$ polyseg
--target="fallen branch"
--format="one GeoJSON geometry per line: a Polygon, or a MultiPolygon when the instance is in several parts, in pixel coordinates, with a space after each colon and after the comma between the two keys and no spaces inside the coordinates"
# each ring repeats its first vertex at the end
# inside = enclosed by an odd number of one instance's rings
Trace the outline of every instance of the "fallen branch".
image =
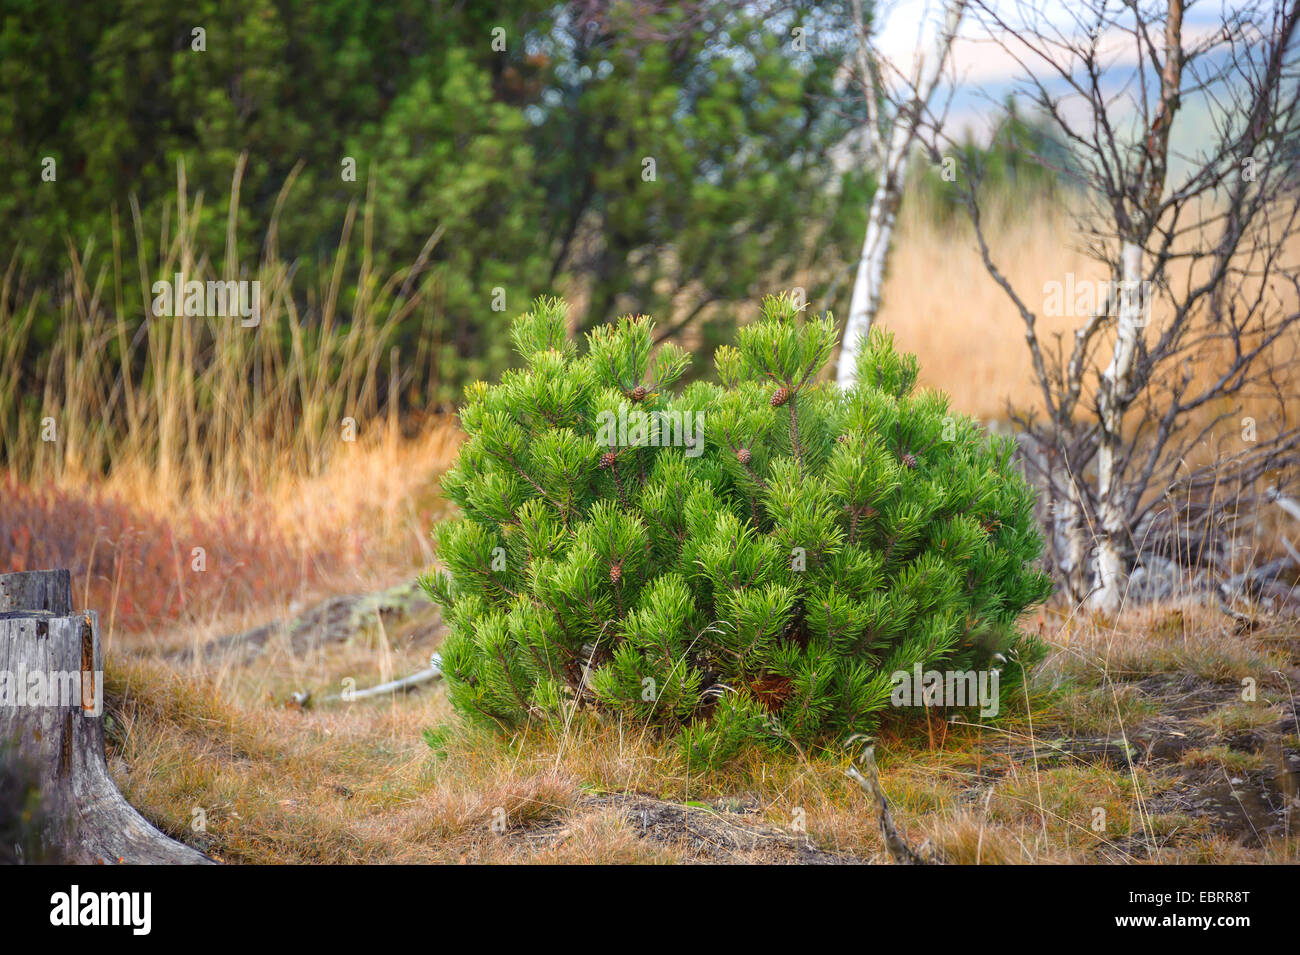
{"type": "Polygon", "coordinates": [[[1300,551],[1290,541],[1286,536],[1282,536],[1281,541],[1288,553],[1296,564],[1300,566],[1300,551]]]}
{"type": "Polygon", "coordinates": [[[1300,520],[1300,503],[1284,495],[1276,488],[1272,486],[1266,493],[1266,497],[1295,519],[1300,520]]]}
{"type": "Polygon", "coordinates": [[[887,799],[879,782],[877,766],[874,757],[874,747],[867,747],[859,759],[866,771],[865,775],[852,765],[845,773],[853,780],[871,797],[877,802],[881,832],[887,849],[894,862],[901,865],[920,865],[931,864],[932,860],[928,860],[913,851],[894,826],[887,799]]]}
{"type": "Polygon", "coordinates": [[[1294,586],[1286,582],[1286,578],[1294,572],[1298,565],[1296,560],[1288,555],[1234,576],[1219,585],[1224,600],[1230,604],[1240,597],[1256,603],[1268,595],[1286,604],[1294,594],[1294,586]]]}
{"type": "Polygon", "coordinates": [[[439,665],[435,661],[430,667],[409,676],[362,690],[352,690],[322,698],[322,703],[341,702],[350,702],[396,692],[406,692],[415,687],[441,679],[443,674],[439,665]]]}
{"type": "Polygon", "coordinates": [[[279,643],[293,656],[300,657],[325,645],[343,642],[366,630],[382,625],[386,627],[422,614],[430,607],[431,601],[413,584],[405,584],[375,593],[342,595],[329,598],[288,619],[273,621],[240,633],[224,636],[200,645],[181,648],[172,655],[180,661],[200,660],[207,661],[229,660],[249,664],[271,646],[279,643]]]}

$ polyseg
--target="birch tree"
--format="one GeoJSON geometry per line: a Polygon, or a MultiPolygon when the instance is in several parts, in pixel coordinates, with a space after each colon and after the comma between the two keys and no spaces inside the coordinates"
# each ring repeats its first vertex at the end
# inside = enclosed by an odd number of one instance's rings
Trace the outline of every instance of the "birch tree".
{"type": "Polygon", "coordinates": [[[1071,168],[1058,170],[1078,185],[1076,227],[1086,249],[1109,276],[1091,309],[1078,309],[1074,332],[1051,341],[1040,329],[1052,276],[1039,291],[1013,285],[986,241],[976,170],[969,178],[968,202],[984,264],[1020,314],[1043,407],[1018,415],[1028,465],[1043,493],[1053,569],[1071,598],[1096,610],[1113,611],[1122,606],[1132,570],[1160,561],[1238,582],[1241,544],[1252,560],[1251,527],[1269,479],[1294,479],[1300,436],[1295,417],[1297,335],[1300,331],[1300,118],[1294,44],[1300,1],[1256,0],[1225,11],[1215,27],[1188,32],[1184,17],[1193,0],[1080,0],[1066,12],[1038,1],[1009,4],[972,0],[984,34],[1022,69],[1019,95],[1035,105],[1072,152],[1071,168]],[[1171,132],[1193,101],[1198,135],[1180,154],[1171,147],[1171,132]]]}
{"type": "Polygon", "coordinates": [[[909,71],[904,75],[879,52],[874,41],[875,17],[864,17],[861,0],[851,0],[854,25],[861,33],[855,56],[855,77],[867,103],[868,121],[865,133],[868,157],[878,173],[878,183],[871,202],[865,236],[856,272],[837,370],[838,385],[847,388],[855,382],[857,357],[880,307],[883,280],[905,182],[909,156],[950,56],[951,47],[968,0],[945,0],[942,21],[929,50],[917,51],[909,71]]]}

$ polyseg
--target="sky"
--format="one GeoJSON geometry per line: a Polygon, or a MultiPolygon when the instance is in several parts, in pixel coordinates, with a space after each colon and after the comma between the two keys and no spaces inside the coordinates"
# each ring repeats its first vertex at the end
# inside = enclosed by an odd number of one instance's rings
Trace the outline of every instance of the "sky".
{"type": "MultiPolygon", "coordinates": [[[[944,0],[882,0],[878,9],[882,11],[883,26],[879,32],[879,46],[890,57],[907,59],[918,46],[928,44],[942,18],[944,0]]],[[[977,20],[978,12],[971,6],[959,31],[958,64],[972,80],[1008,78],[1015,65],[1005,58],[992,54],[987,44],[976,41],[983,33],[983,27],[977,20]]],[[[1081,11],[1081,3],[1068,3],[1063,0],[991,0],[990,6],[1008,21],[1016,22],[1020,10],[1031,9],[1045,17],[1047,21],[1065,31],[1076,29],[1075,14],[1081,11]]],[[[1248,5],[1234,0],[1203,0],[1191,3],[1184,19],[1184,33],[1202,32],[1218,24],[1222,13],[1248,5]]],[[[1116,0],[1111,0],[1108,7],[1117,14],[1123,6],[1116,0]]]]}
{"type": "MultiPolygon", "coordinates": [[[[995,104],[1003,103],[1024,71],[1014,58],[990,40],[978,10],[970,9],[963,21],[952,53],[957,83],[948,111],[948,128],[951,135],[970,128],[978,140],[987,132],[996,113],[995,104]]],[[[911,63],[917,49],[928,49],[943,18],[944,0],[882,0],[882,23],[877,42],[879,50],[894,63],[904,67],[911,63]]],[[[1074,17],[1084,12],[1082,3],[1068,3],[1063,0],[990,0],[991,6],[1006,20],[1017,23],[1029,9],[1044,17],[1049,24],[1067,34],[1082,34],[1083,28],[1074,17]]],[[[1223,15],[1246,5],[1242,0],[1202,0],[1191,3],[1184,19],[1184,38],[1188,43],[1217,29],[1223,15]]],[[[1107,75],[1113,78],[1117,88],[1132,76],[1137,54],[1131,36],[1116,29],[1103,33],[1101,46],[1106,52],[1107,75]]],[[[1196,103],[1185,103],[1184,126],[1199,126],[1196,103]]],[[[1111,0],[1107,8],[1116,15],[1124,10],[1119,0],[1111,0]]]]}

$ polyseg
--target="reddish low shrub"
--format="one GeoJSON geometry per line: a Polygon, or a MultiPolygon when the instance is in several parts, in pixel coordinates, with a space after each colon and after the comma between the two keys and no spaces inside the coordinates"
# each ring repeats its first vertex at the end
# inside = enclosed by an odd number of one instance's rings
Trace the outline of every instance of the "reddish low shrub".
{"type": "Polygon", "coordinates": [[[282,535],[265,507],[251,504],[215,519],[183,515],[175,518],[148,513],[106,493],[29,487],[10,475],[0,477],[0,573],[58,567],[71,569],[74,585],[74,602],[100,611],[106,617],[112,612],[117,627],[135,631],[160,622],[251,607],[289,596],[316,583],[344,560],[337,549],[313,549],[308,553],[282,535]]]}

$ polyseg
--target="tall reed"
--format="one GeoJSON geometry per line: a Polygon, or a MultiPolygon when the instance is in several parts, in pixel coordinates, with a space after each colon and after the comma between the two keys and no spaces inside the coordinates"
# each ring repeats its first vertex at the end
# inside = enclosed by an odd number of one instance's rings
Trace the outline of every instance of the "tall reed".
{"type": "Polygon", "coordinates": [[[224,249],[206,248],[200,230],[204,196],[190,191],[183,164],[178,164],[176,195],[155,225],[157,245],[145,242],[146,224],[133,198],[127,234],[116,215],[108,247],[89,240],[79,249],[68,243],[65,280],[58,290],[27,291],[13,255],[0,283],[0,468],[33,485],[88,482],[108,473],[148,481],[159,500],[205,498],[228,500],[267,488],[283,475],[318,475],[347,440],[396,428],[397,399],[408,376],[392,346],[395,329],[422,303],[420,275],[441,233],[431,236],[416,264],[384,276],[376,271],[373,254],[373,197],[351,204],[319,289],[294,288],[299,264],[280,257],[277,227],[297,172],[283,186],[255,261],[240,259],[238,237],[240,192],[246,162],[241,156],[234,172],[227,206],[224,249]],[[186,281],[258,282],[260,324],[245,328],[238,316],[155,316],[151,286],[181,273],[186,281]],[[33,363],[23,357],[42,318],[54,325],[54,340],[33,363]]]}

